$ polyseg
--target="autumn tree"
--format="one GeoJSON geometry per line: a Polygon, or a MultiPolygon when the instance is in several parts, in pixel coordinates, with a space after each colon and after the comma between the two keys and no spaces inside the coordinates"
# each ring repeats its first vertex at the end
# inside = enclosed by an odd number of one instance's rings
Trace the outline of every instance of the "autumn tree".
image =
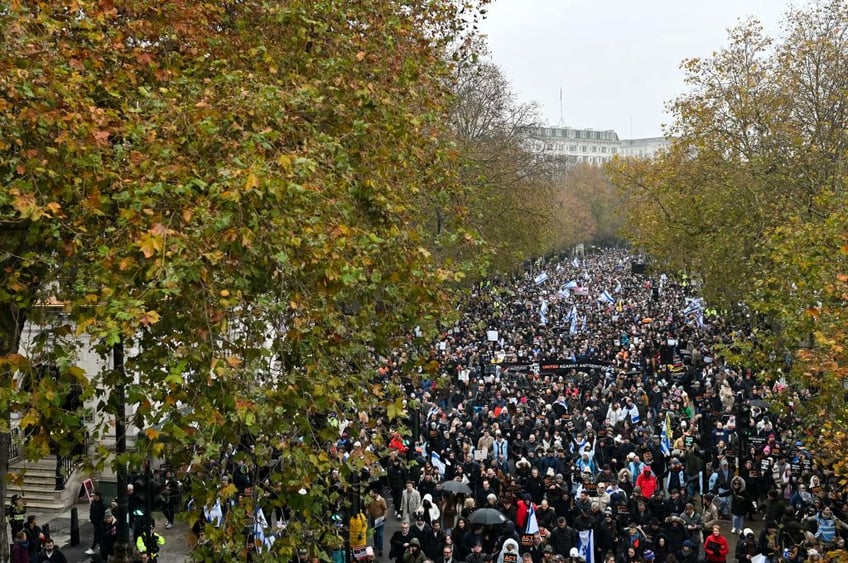
{"type": "MultiPolygon", "coordinates": [[[[0,72],[0,199],[3,410],[43,422],[42,413],[58,418],[62,382],[76,382],[109,413],[124,399],[136,408],[132,423],[147,430],[140,451],[113,461],[119,466],[153,453],[190,470],[197,507],[235,497],[235,488],[218,489],[219,464],[228,454],[269,469],[269,479],[281,487],[276,503],[293,511],[287,534],[255,560],[288,558],[307,533],[326,543],[338,542],[324,516],[355,494],[362,467],[374,462],[368,453],[344,461],[328,447],[338,438],[338,421],[355,434],[370,430],[356,412],[384,409],[392,420],[403,413],[397,387],[376,381],[378,360],[418,325],[425,335],[449,307],[448,282],[457,282],[468,265],[448,259],[463,252],[431,253],[420,201],[441,201],[444,220],[453,223],[465,188],[446,127],[452,68],[443,56],[473,24],[474,2],[341,3],[329,0],[245,1],[82,0],[65,2],[12,2],[2,13],[0,72]],[[59,338],[50,353],[65,376],[33,396],[20,393],[11,376],[32,370],[38,359],[16,355],[21,327],[47,297],[64,304],[68,320],[54,329],[54,335],[87,334],[104,353],[118,345],[127,351],[125,368],[81,374],[69,339],[59,338]],[[342,471],[338,484],[328,478],[335,467],[342,471]]],[[[206,530],[219,560],[244,560],[243,528],[250,525],[258,499],[256,489],[223,527],[206,530]]],[[[477,244],[473,232],[464,225],[447,244],[477,244]]],[[[42,455],[50,435],[34,434],[27,454],[42,455]]],[[[7,460],[8,416],[0,444],[0,459],[7,460]]],[[[95,443],[106,435],[108,425],[92,429],[95,443]]],[[[110,455],[101,442],[99,460],[110,455]]]]}
{"type": "MultiPolygon", "coordinates": [[[[783,358],[835,337],[835,324],[818,321],[817,311],[844,309],[844,298],[829,289],[845,270],[845,254],[838,251],[844,243],[846,200],[845,174],[848,113],[848,7],[844,2],[829,0],[787,12],[782,38],[766,37],[757,21],[746,22],[730,32],[729,45],[708,58],[684,61],[689,89],[671,105],[675,120],[667,135],[674,139],[669,151],[653,162],[617,161],[608,168],[615,184],[625,190],[629,208],[628,230],[635,244],[663,263],[686,271],[702,279],[704,292],[714,305],[730,310],[741,303],[751,313],[758,330],[744,360],[760,363],[774,379],[777,369],[785,369],[783,358]]],[[[845,406],[840,403],[812,409],[807,414],[843,417],[845,406]]],[[[797,362],[788,380],[810,390],[811,382],[803,377],[797,362]]],[[[805,373],[838,374],[824,363],[817,369],[807,363],[805,373]]]]}
{"type": "Polygon", "coordinates": [[[618,193],[608,181],[602,168],[584,163],[576,163],[565,168],[559,176],[557,185],[558,199],[561,203],[562,220],[572,230],[562,240],[560,247],[566,247],[577,242],[584,241],[602,246],[614,245],[620,241],[620,231],[622,219],[620,212],[621,206],[618,193]]]}
{"type": "MultiPolygon", "coordinates": [[[[475,56],[464,59],[456,67],[452,85],[454,96],[449,118],[458,151],[464,163],[460,178],[469,191],[457,195],[454,200],[467,210],[462,219],[475,230],[482,233],[495,269],[509,269],[529,256],[536,256],[552,249],[562,234],[553,175],[558,163],[546,160],[529,150],[526,144],[528,128],[538,125],[538,110],[535,104],[519,102],[501,69],[489,60],[485,46],[476,42],[472,47],[475,56]]],[[[436,230],[450,232],[451,226],[439,219],[436,230]]]]}

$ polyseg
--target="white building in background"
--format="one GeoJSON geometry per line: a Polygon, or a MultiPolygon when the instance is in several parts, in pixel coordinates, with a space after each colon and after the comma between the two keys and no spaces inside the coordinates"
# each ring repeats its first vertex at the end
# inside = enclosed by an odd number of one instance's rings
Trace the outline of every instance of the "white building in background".
{"type": "Polygon", "coordinates": [[[627,157],[651,158],[661,149],[669,145],[669,141],[662,137],[643,139],[619,139],[618,134],[612,130],[579,129],[566,126],[528,127],[526,145],[532,152],[565,159],[570,162],[601,165],[609,161],[616,155],[627,157]]]}
{"type": "Polygon", "coordinates": [[[619,154],[623,157],[646,158],[653,158],[659,151],[668,147],[671,142],[664,137],[651,137],[653,138],[633,139],[623,139],[619,148],[619,154]]]}

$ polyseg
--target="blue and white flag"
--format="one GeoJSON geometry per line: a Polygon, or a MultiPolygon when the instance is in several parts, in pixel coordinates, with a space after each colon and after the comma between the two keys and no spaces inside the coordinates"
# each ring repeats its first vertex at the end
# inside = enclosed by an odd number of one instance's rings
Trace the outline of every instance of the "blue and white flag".
{"type": "Polygon", "coordinates": [[[542,272],[534,278],[534,282],[537,286],[538,285],[544,282],[548,279],[548,275],[547,272],[542,272]]]}
{"type": "Polygon", "coordinates": [[[263,548],[271,548],[277,538],[271,533],[266,535],[264,531],[270,527],[262,509],[258,508],[255,514],[254,523],[254,542],[257,552],[262,553],[263,548]]]}
{"type": "Polygon", "coordinates": [[[540,322],[544,327],[547,323],[547,315],[549,308],[548,301],[545,299],[543,299],[539,310],[540,322]]]}
{"type": "Polygon", "coordinates": [[[686,307],[683,312],[683,315],[686,316],[696,314],[702,310],[703,306],[703,298],[697,298],[695,299],[687,299],[688,302],[686,307]]]}
{"type": "Polygon", "coordinates": [[[571,263],[573,267],[578,268],[580,267],[580,262],[578,258],[578,257],[575,256],[572,261],[571,263]]]}
{"type": "Polygon", "coordinates": [[[622,289],[622,285],[620,281],[621,280],[616,280],[616,286],[614,289],[614,293],[618,294],[621,293],[622,289]]]}
{"type": "Polygon", "coordinates": [[[567,288],[563,288],[558,291],[558,293],[559,297],[563,299],[568,299],[570,296],[570,292],[567,288]]]}
{"type": "Polygon", "coordinates": [[[572,309],[570,313],[570,323],[569,334],[573,335],[577,334],[578,329],[577,328],[578,315],[577,314],[576,305],[573,305],[572,309]]]}
{"type": "Polygon", "coordinates": [[[443,476],[445,472],[446,468],[446,464],[442,460],[440,456],[437,452],[433,451],[430,458],[433,466],[438,470],[439,474],[443,476]]]}
{"type": "Polygon", "coordinates": [[[604,290],[598,297],[597,301],[604,303],[611,304],[615,303],[615,300],[609,292],[610,291],[604,290]]]}
{"type": "Polygon", "coordinates": [[[573,289],[577,287],[579,283],[575,280],[570,280],[572,281],[567,282],[564,287],[566,289],[573,289]]]}
{"type": "Polygon", "coordinates": [[[671,426],[670,413],[667,413],[661,431],[661,440],[660,445],[661,451],[664,456],[671,456],[671,437],[672,433],[671,426]]]}
{"type": "Polygon", "coordinates": [[[525,534],[530,535],[534,535],[540,532],[539,526],[535,512],[535,506],[531,501],[530,503],[525,530],[525,534]]]}
{"type": "Polygon", "coordinates": [[[579,556],[587,563],[593,563],[594,549],[594,535],[593,530],[581,530],[579,533],[579,539],[578,546],[579,556]]]}

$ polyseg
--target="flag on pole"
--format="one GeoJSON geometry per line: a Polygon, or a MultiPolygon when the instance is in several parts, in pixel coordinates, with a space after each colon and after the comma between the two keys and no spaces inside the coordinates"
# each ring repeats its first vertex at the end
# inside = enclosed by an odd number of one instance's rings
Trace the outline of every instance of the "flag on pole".
{"type": "Polygon", "coordinates": [[[572,280],[568,282],[567,282],[564,287],[566,289],[572,289],[577,288],[578,284],[576,280],[572,280]]]}
{"type": "Polygon", "coordinates": [[[579,268],[580,264],[579,258],[575,256],[572,261],[571,263],[573,267],[578,268],[579,268]]]}
{"type": "Polygon", "coordinates": [[[593,563],[594,549],[594,535],[593,530],[581,530],[579,533],[578,552],[580,557],[587,563],[593,563]]]}
{"type": "Polygon", "coordinates": [[[542,272],[534,278],[534,282],[537,286],[538,285],[544,282],[548,279],[548,275],[547,272],[542,272]]]}
{"type": "Polygon", "coordinates": [[[547,315],[549,308],[548,301],[545,299],[543,299],[540,306],[539,313],[540,318],[540,322],[543,326],[547,324],[547,315]]]}
{"type": "Polygon", "coordinates": [[[611,304],[615,303],[615,300],[609,292],[610,291],[604,290],[599,296],[597,300],[600,302],[604,303],[611,304]]]}
{"type": "Polygon", "coordinates": [[[529,508],[525,532],[525,534],[530,535],[534,535],[540,532],[539,526],[535,512],[535,507],[533,503],[529,502],[530,505],[529,508]]]}
{"type": "Polygon", "coordinates": [[[661,451],[664,456],[671,456],[671,438],[672,434],[671,425],[670,414],[667,411],[661,432],[661,441],[660,445],[661,451]]]}
{"type": "Polygon", "coordinates": [[[576,305],[573,305],[570,315],[570,325],[569,334],[573,335],[577,334],[577,314],[576,305]]]}

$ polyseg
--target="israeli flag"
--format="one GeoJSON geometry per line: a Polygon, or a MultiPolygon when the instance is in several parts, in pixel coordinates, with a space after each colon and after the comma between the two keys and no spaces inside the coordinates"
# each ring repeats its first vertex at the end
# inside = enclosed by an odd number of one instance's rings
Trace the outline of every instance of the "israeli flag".
{"type": "Polygon", "coordinates": [[[267,520],[262,509],[258,508],[255,515],[254,524],[254,544],[258,553],[262,553],[263,548],[271,548],[277,538],[272,534],[265,535],[265,530],[269,528],[267,520]]]}
{"type": "Polygon", "coordinates": [[[570,292],[567,288],[563,288],[559,290],[558,294],[560,298],[564,299],[568,299],[570,296],[570,292]]]}
{"type": "Polygon", "coordinates": [[[610,293],[606,290],[604,290],[599,296],[597,300],[600,302],[604,303],[611,304],[615,303],[615,300],[610,293]]]}
{"type": "Polygon", "coordinates": [[[618,294],[621,293],[622,290],[622,286],[620,280],[616,280],[616,286],[614,289],[614,293],[618,294]]]}
{"type": "Polygon", "coordinates": [[[204,514],[207,521],[213,524],[213,526],[217,528],[221,526],[223,519],[223,507],[220,498],[217,498],[211,507],[208,506],[204,508],[204,514]]]}
{"type": "Polygon", "coordinates": [[[433,451],[430,458],[432,464],[438,471],[440,475],[444,476],[446,468],[446,464],[442,460],[440,456],[437,452],[433,451]]]}
{"type": "Polygon", "coordinates": [[[571,263],[573,267],[578,268],[580,267],[580,262],[578,258],[578,257],[575,256],[572,261],[571,263]]]}
{"type": "Polygon", "coordinates": [[[594,547],[594,532],[591,530],[583,530],[579,532],[578,550],[580,555],[586,563],[593,563],[594,547]]]}
{"type": "Polygon", "coordinates": [[[549,306],[547,300],[543,299],[539,310],[540,322],[544,327],[547,323],[547,314],[549,310],[549,306]]]}
{"type": "Polygon", "coordinates": [[[672,436],[671,426],[670,413],[667,413],[661,431],[661,440],[660,445],[661,451],[664,456],[671,456],[671,434],[672,436]]]}
{"type": "Polygon", "coordinates": [[[547,272],[542,272],[534,278],[534,283],[537,285],[541,284],[547,280],[548,276],[547,272]]]}
{"type": "Polygon", "coordinates": [[[525,531],[525,534],[530,535],[534,535],[540,532],[539,526],[535,512],[534,504],[531,501],[530,504],[528,514],[525,531]]]}
{"type": "Polygon", "coordinates": [[[703,298],[698,298],[696,299],[687,299],[688,303],[686,307],[683,312],[683,316],[688,316],[697,313],[701,311],[703,306],[703,298]]]}
{"type": "Polygon", "coordinates": [[[629,413],[631,420],[631,421],[634,425],[639,423],[641,419],[640,418],[640,414],[638,409],[635,405],[630,409],[629,413]]]}
{"type": "Polygon", "coordinates": [[[575,288],[579,285],[578,284],[576,280],[571,280],[565,284],[564,288],[570,290],[575,288]]]}
{"type": "Polygon", "coordinates": [[[576,305],[573,305],[572,310],[570,314],[571,319],[570,325],[569,334],[573,335],[577,334],[578,329],[577,328],[578,315],[577,314],[576,305]]]}

